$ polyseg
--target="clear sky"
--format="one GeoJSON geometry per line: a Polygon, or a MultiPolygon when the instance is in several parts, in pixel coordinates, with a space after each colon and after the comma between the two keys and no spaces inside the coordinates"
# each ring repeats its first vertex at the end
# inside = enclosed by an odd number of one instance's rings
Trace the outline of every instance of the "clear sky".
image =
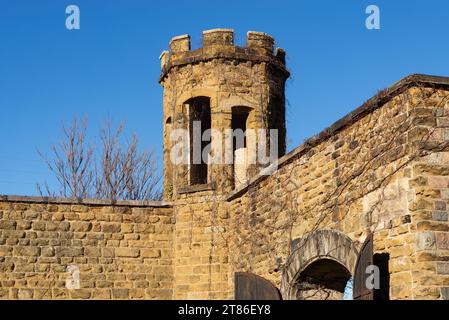
{"type": "Polygon", "coordinates": [[[449,76],[449,0],[421,0],[261,1],[211,1],[75,0],[71,1],[53,0],[1,0],[0,8],[0,194],[36,195],[35,183],[49,178],[50,174],[36,152],[36,147],[47,152],[51,143],[58,141],[62,124],[74,116],[89,115],[91,132],[95,133],[100,121],[108,116],[118,121],[123,119],[127,121],[128,132],[135,132],[140,136],[142,146],[162,152],[162,91],[157,81],[160,70],[159,54],[167,48],[171,37],[187,33],[191,35],[193,48],[200,47],[201,31],[214,28],[234,28],[237,44],[244,45],[245,33],[250,30],[267,32],[275,37],[278,45],[287,51],[287,63],[292,75],[287,84],[287,125],[289,150],[300,144],[304,139],[318,132],[358,106],[381,89],[411,73],[423,73],[449,76]],[[70,31],[65,28],[65,9],[70,3],[80,7],[81,30],[70,31]],[[369,30],[365,27],[366,7],[372,3],[380,8],[380,30],[369,30]]]}

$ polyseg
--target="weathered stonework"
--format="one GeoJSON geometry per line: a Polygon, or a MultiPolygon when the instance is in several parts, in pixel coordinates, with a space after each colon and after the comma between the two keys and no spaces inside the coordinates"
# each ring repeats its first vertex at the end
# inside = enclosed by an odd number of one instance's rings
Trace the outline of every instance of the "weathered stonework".
{"type": "MultiPolygon", "coordinates": [[[[179,190],[190,186],[188,165],[172,165],[171,157],[174,141],[170,140],[171,133],[178,129],[189,129],[189,102],[191,98],[206,97],[210,100],[211,127],[221,132],[232,127],[233,108],[243,107],[249,111],[246,129],[264,129],[275,128],[279,130],[279,151],[282,156],[285,152],[285,80],[290,76],[285,67],[284,55],[278,50],[278,56],[273,53],[274,39],[266,34],[255,32],[247,32],[247,47],[234,47],[234,32],[228,29],[215,29],[203,32],[203,47],[194,51],[190,51],[190,40],[188,36],[174,37],[170,43],[171,50],[168,60],[164,54],[160,82],[164,89],[163,99],[164,113],[164,182],[166,199],[176,199],[179,190]]],[[[232,166],[213,164],[208,172],[207,183],[214,184],[214,190],[219,193],[232,191],[232,166]]],[[[212,140],[212,153],[216,148],[216,143],[224,146],[225,142],[212,140]]],[[[257,172],[256,168],[249,168],[249,175],[254,176],[257,172]]]]}
{"type": "Polygon", "coordinates": [[[68,199],[44,199],[25,197],[0,197],[0,298],[7,299],[173,299],[173,240],[174,220],[172,208],[166,203],[123,202],[112,205],[104,201],[90,201],[80,202],[68,199]],[[79,270],[79,287],[74,288],[67,285],[73,278],[67,269],[71,266],[79,270]]]}
{"type": "MultiPolygon", "coordinates": [[[[290,246],[292,240],[306,236],[318,230],[335,230],[349,237],[359,249],[369,232],[374,234],[374,250],[376,254],[385,253],[389,255],[389,298],[394,299],[435,299],[444,298],[444,289],[449,278],[445,275],[446,267],[443,263],[448,259],[447,235],[449,226],[445,218],[447,201],[444,197],[448,184],[447,175],[448,162],[445,129],[437,124],[449,111],[447,87],[442,88],[431,81],[442,81],[449,84],[448,79],[413,76],[405,79],[385,92],[374,98],[363,107],[281,159],[279,170],[269,177],[260,177],[229,197],[231,217],[230,228],[234,232],[233,263],[234,268],[258,274],[285,288],[283,298],[291,298],[290,290],[295,289],[281,284],[281,278],[288,282],[288,270],[276,267],[280,260],[283,266],[290,267],[290,261],[297,252],[290,246]],[[392,97],[385,101],[383,95],[392,97]]],[[[347,269],[354,275],[354,264],[348,264],[347,269]]],[[[300,257],[305,256],[306,249],[301,247],[300,257]]],[[[324,236],[319,245],[325,247],[326,243],[324,236]]]]}
{"type": "Polygon", "coordinates": [[[234,276],[236,272],[249,272],[269,280],[279,289],[284,299],[341,298],[344,282],[355,274],[363,243],[373,235],[374,260],[383,258],[383,285],[390,299],[449,299],[449,78],[414,75],[406,78],[380,93],[327,129],[285,155],[285,82],[289,75],[285,65],[285,51],[274,48],[274,38],[262,33],[248,32],[246,48],[235,47],[233,30],[218,29],[203,32],[203,48],[191,51],[189,35],[172,38],[169,51],[161,53],[164,119],[164,203],[128,202],[111,203],[107,201],[0,197],[0,299],[232,299],[234,295],[234,276]],[[246,128],[275,128],[280,130],[280,156],[277,169],[272,175],[262,175],[258,166],[248,167],[248,181],[240,185],[233,184],[232,166],[215,164],[208,167],[205,183],[193,184],[189,165],[175,165],[169,160],[173,145],[170,136],[174,129],[188,128],[192,98],[208,98],[211,128],[222,130],[232,127],[234,107],[247,113],[246,128]],[[79,289],[67,288],[69,276],[68,266],[78,266],[80,275],[79,289]],[[319,294],[313,293],[324,285],[329,290],[319,294]],[[322,274],[323,284],[310,281],[322,274]],[[340,275],[333,280],[332,273],[340,275]]]}

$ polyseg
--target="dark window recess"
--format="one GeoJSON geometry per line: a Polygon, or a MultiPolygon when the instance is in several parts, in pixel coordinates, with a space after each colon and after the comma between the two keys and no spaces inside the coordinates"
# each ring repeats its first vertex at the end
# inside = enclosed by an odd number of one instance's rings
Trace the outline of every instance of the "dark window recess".
{"type": "MultiPolygon", "coordinates": [[[[235,130],[241,129],[244,134],[246,133],[247,125],[247,121],[249,113],[249,110],[246,110],[246,108],[234,107],[232,113],[232,128],[233,132],[235,132],[235,130]]],[[[233,142],[233,152],[237,149],[246,147],[246,135],[243,136],[243,139],[239,139],[234,133],[233,142]]]]}
{"type": "Polygon", "coordinates": [[[374,300],[389,300],[390,279],[389,264],[389,253],[375,253],[373,259],[374,265],[378,266],[380,274],[380,285],[379,289],[374,289],[374,300]]]}
{"type": "Polygon", "coordinates": [[[186,102],[190,108],[190,113],[189,117],[190,121],[190,185],[207,184],[208,179],[208,159],[203,159],[203,151],[210,142],[211,141],[202,141],[203,133],[207,130],[211,128],[211,122],[210,99],[206,97],[199,97],[190,99],[186,102]],[[201,158],[200,163],[194,163],[194,147],[193,142],[194,136],[193,127],[194,121],[199,121],[201,125],[201,135],[197,137],[201,140],[201,154],[196,156],[201,158]]]}
{"type": "MultiPolygon", "coordinates": [[[[278,130],[278,157],[282,157],[286,152],[286,139],[285,116],[285,106],[282,99],[278,96],[274,96],[270,98],[269,115],[270,113],[269,120],[269,129],[274,129],[278,130]]],[[[268,140],[270,136],[268,131],[267,136],[268,140]]]]}
{"type": "MultiPolygon", "coordinates": [[[[233,144],[232,153],[234,158],[235,152],[237,149],[246,148],[247,146],[247,139],[246,134],[248,117],[251,110],[250,108],[242,106],[237,106],[232,108],[232,120],[233,140],[233,144]]],[[[233,160],[233,172],[235,172],[235,166],[236,164],[233,160]]],[[[234,186],[235,188],[235,180],[233,180],[234,186]]]]}

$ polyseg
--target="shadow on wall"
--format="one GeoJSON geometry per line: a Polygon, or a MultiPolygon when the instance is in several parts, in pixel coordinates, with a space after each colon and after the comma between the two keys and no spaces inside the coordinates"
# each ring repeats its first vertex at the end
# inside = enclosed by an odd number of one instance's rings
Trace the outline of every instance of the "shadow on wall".
{"type": "Polygon", "coordinates": [[[373,255],[373,261],[374,265],[378,266],[380,273],[380,285],[379,289],[374,289],[374,300],[389,300],[390,281],[389,262],[390,257],[388,253],[378,253],[373,255]]]}

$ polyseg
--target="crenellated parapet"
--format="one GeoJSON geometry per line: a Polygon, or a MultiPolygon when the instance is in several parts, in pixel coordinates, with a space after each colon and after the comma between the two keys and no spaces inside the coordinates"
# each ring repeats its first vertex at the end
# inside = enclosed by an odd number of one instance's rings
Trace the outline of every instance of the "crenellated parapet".
{"type": "Polygon", "coordinates": [[[202,62],[218,58],[242,61],[265,62],[270,63],[278,69],[288,77],[289,73],[285,66],[285,51],[280,48],[275,48],[275,41],[273,37],[263,32],[248,31],[246,37],[246,47],[235,46],[234,41],[234,30],[230,29],[213,29],[202,32],[202,47],[195,50],[191,50],[191,39],[188,34],[177,36],[172,38],[169,44],[169,51],[163,51],[160,57],[162,73],[160,80],[161,82],[172,67],[202,62]]]}

